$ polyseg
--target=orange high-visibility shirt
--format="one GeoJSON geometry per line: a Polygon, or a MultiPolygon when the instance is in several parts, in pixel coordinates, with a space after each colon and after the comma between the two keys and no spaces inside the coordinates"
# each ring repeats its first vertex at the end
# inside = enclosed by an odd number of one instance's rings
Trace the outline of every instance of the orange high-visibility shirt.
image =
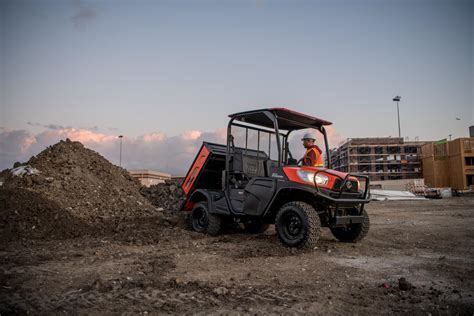
{"type": "Polygon", "coordinates": [[[310,147],[309,147],[306,152],[303,158],[303,165],[306,166],[323,167],[323,161],[321,153],[322,153],[318,146],[314,145],[310,147]]]}

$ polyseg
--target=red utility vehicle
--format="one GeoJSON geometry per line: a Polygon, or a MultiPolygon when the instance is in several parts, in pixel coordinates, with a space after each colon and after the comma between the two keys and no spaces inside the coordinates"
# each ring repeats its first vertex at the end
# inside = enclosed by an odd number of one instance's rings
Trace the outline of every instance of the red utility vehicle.
{"type": "Polygon", "coordinates": [[[183,208],[191,213],[190,219],[192,228],[196,231],[217,235],[224,220],[229,219],[241,222],[250,233],[261,233],[271,224],[275,224],[278,237],[286,246],[303,248],[314,247],[320,235],[321,227],[328,227],[337,239],[344,242],[358,242],[368,233],[370,223],[364,205],[370,201],[369,180],[365,175],[350,174],[332,170],[325,126],[333,124],[327,121],[283,108],[268,108],[231,114],[227,132],[227,144],[223,145],[205,142],[203,143],[182,184],[182,188],[186,194],[186,201],[183,208]],[[307,128],[315,129],[321,133],[324,139],[326,150],[326,167],[312,167],[302,166],[293,158],[289,148],[288,140],[291,132],[307,128]],[[245,130],[245,145],[240,147],[235,146],[233,127],[245,130]],[[249,130],[256,135],[256,148],[250,149],[249,130]],[[263,136],[268,136],[268,143],[261,142],[263,136]],[[271,158],[272,144],[276,157],[271,158]]]}

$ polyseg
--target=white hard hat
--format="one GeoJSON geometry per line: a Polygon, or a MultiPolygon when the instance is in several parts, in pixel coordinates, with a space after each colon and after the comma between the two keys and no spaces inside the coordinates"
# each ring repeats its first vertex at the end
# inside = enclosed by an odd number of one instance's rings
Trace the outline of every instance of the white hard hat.
{"type": "Polygon", "coordinates": [[[316,140],[316,134],[312,132],[307,132],[307,134],[306,132],[301,140],[309,139],[316,140]]]}

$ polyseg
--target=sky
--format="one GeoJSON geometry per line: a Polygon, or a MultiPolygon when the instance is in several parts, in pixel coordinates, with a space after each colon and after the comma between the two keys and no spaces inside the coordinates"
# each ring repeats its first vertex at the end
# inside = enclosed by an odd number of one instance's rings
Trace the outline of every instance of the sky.
{"type": "MultiPolygon", "coordinates": [[[[410,140],[433,140],[468,136],[468,127],[474,123],[474,1],[467,0],[283,1],[158,1],[14,0],[0,0],[0,169],[11,167],[14,161],[23,161],[61,139],[68,137],[96,150],[114,163],[118,163],[118,135],[124,135],[122,166],[131,169],[155,169],[182,175],[186,170],[203,140],[224,142],[228,114],[250,109],[270,107],[286,107],[331,121],[330,142],[332,148],[347,138],[360,137],[397,136],[397,109],[392,97],[401,95],[400,114],[402,135],[410,140]]],[[[294,151],[302,152],[299,140],[295,137],[294,151]]]]}

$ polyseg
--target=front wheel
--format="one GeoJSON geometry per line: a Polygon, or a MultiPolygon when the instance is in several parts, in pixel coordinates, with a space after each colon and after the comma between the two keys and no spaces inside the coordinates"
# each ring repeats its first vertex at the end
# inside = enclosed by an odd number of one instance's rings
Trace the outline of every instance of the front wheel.
{"type": "Polygon", "coordinates": [[[362,212],[363,219],[362,223],[348,225],[347,227],[341,227],[331,228],[331,231],[335,238],[342,242],[357,242],[363,239],[367,234],[369,230],[370,226],[369,216],[364,209],[362,212]]]}
{"type": "Polygon", "coordinates": [[[281,242],[289,247],[308,248],[313,248],[316,244],[320,236],[321,230],[321,224],[319,216],[314,208],[310,204],[299,201],[295,201],[284,204],[279,210],[275,219],[275,225],[277,234],[281,242]]]}
{"type": "Polygon", "coordinates": [[[215,215],[209,213],[208,208],[207,202],[198,202],[193,208],[191,216],[191,227],[194,231],[199,232],[207,233],[214,236],[218,234],[220,230],[221,226],[221,218],[215,215]]]}

